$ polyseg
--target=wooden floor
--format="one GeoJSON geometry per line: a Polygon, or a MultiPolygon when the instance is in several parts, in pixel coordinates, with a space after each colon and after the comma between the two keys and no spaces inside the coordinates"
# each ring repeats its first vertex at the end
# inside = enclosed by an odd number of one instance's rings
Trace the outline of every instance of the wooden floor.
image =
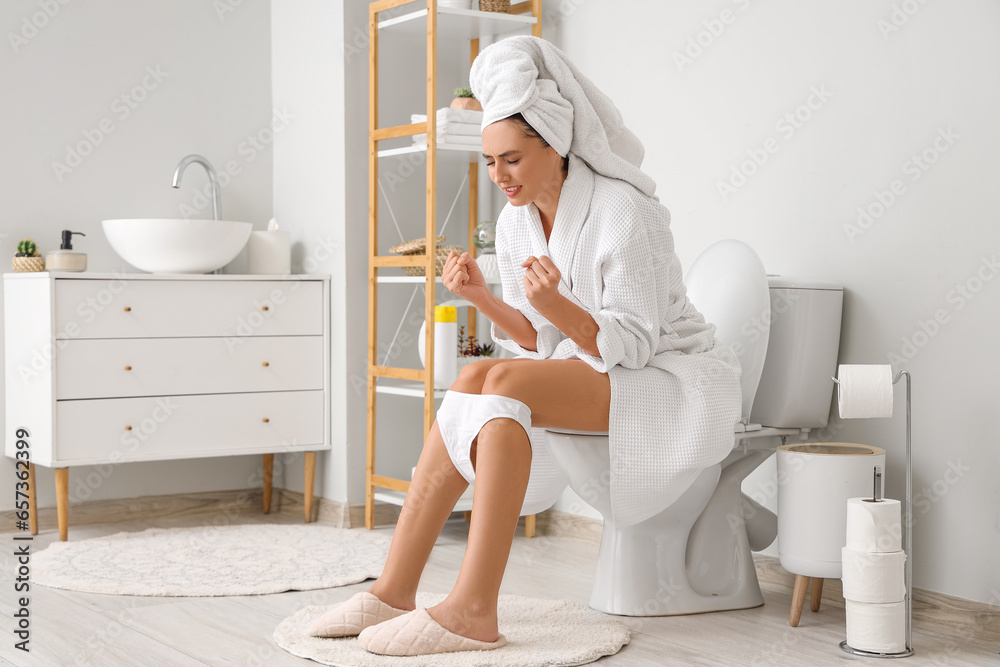
{"type": "MultiPolygon", "coordinates": [[[[15,609],[13,534],[1,534],[4,577],[0,613],[6,621],[1,623],[0,664],[26,666],[96,665],[184,666],[188,665],[285,666],[318,664],[284,653],[270,638],[279,621],[310,604],[335,604],[370,586],[366,583],[334,589],[259,596],[211,598],[131,597],[76,593],[36,586],[30,590],[31,630],[30,656],[14,648],[12,615],[15,609]]],[[[757,561],[766,604],[757,609],[677,617],[621,618],[633,631],[632,641],[619,654],[600,660],[598,665],[807,665],[880,664],[872,659],[847,655],[838,646],[845,633],[844,607],[838,580],[827,581],[822,609],[814,614],[806,608],[799,628],[788,626],[792,578],[771,558],[757,561]]],[[[1000,665],[1000,621],[996,609],[924,592],[916,598],[914,643],[917,653],[900,665],[1000,665]]],[[[587,602],[598,546],[591,540],[543,536],[532,539],[516,538],[503,586],[504,593],[587,602]]],[[[454,582],[464,553],[467,525],[459,518],[449,521],[431,557],[420,590],[446,593],[454,582]]],[[[209,525],[219,512],[111,523],[70,526],[72,540],[146,528],[209,525]]],[[[266,516],[244,511],[233,523],[301,523],[299,512],[278,513],[266,516]]],[[[31,549],[37,552],[58,538],[55,526],[44,524],[31,549]]],[[[391,534],[391,525],[377,529],[391,534]]]]}

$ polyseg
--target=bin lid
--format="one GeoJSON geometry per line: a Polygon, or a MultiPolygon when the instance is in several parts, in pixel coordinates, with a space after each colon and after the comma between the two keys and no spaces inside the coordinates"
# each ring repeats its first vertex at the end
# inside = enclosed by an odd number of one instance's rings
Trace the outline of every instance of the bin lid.
{"type": "Polygon", "coordinates": [[[802,454],[826,455],[839,456],[870,455],[886,454],[884,450],[878,447],[851,443],[801,443],[797,444],[788,444],[777,447],[778,451],[802,454]]]}

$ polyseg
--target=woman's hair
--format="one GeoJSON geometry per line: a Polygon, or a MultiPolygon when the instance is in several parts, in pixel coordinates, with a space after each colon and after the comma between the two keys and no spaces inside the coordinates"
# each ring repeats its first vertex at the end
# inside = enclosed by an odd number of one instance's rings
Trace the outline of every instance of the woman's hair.
{"type": "MultiPolygon", "coordinates": [[[[546,149],[551,146],[526,120],[521,113],[516,113],[506,118],[506,120],[512,121],[518,126],[525,136],[538,139],[546,149]]],[[[563,171],[568,171],[568,159],[563,156],[563,171]]]]}
{"type": "Polygon", "coordinates": [[[521,113],[517,113],[505,119],[515,123],[526,136],[539,139],[542,143],[544,147],[549,147],[550,145],[526,120],[521,113]]]}

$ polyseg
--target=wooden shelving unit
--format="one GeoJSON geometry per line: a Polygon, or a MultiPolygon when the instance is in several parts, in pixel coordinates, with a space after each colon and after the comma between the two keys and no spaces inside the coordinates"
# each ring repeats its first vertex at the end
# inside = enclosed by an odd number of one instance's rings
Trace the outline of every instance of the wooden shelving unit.
{"type": "MultiPolygon", "coordinates": [[[[367,406],[366,527],[374,528],[374,504],[376,500],[401,505],[409,486],[408,481],[378,474],[375,469],[375,449],[377,394],[389,394],[424,398],[423,433],[425,439],[433,422],[435,412],[434,399],[443,397],[444,391],[433,388],[435,289],[442,279],[435,277],[437,168],[438,160],[468,160],[469,194],[468,249],[475,254],[471,236],[477,223],[479,147],[438,143],[436,129],[438,36],[460,37],[470,40],[470,66],[479,52],[479,38],[518,32],[541,36],[541,0],[528,0],[512,5],[510,14],[438,7],[437,0],[379,0],[369,5],[369,227],[367,406]],[[425,236],[429,241],[424,255],[397,256],[378,255],[378,159],[426,151],[426,183],[425,236]],[[379,38],[395,34],[426,34],[427,122],[378,128],[379,38]],[[379,365],[376,357],[378,325],[378,288],[380,284],[425,284],[424,320],[426,324],[425,369],[414,369],[379,365]],[[426,145],[378,149],[381,141],[427,134],[426,145]],[[425,277],[379,276],[380,269],[422,267],[425,277]],[[384,19],[383,14],[411,4],[413,9],[384,19]]],[[[470,308],[468,332],[475,335],[475,311],[470,308]]],[[[526,517],[526,533],[534,535],[534,519],[526,517]]],[[[459,503],[458,510],[471,509],[459,503]]]]}

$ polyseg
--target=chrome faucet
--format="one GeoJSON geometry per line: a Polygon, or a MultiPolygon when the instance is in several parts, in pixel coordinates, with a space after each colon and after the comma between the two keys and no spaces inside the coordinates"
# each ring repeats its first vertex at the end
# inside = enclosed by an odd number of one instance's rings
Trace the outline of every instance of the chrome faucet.
{"type": "Polygon", "coordinates": [[[181,177],[186,168],[192,163],[197,163],[203,166],[208,174],[212,186],[213,216],[213,220],[221,220],[221,208],[219,184],[216,171],[207,159],[194,153],[183,158],[178,165],[174,173],[172,187],[179,188],[181,181],[181,177]]]}

